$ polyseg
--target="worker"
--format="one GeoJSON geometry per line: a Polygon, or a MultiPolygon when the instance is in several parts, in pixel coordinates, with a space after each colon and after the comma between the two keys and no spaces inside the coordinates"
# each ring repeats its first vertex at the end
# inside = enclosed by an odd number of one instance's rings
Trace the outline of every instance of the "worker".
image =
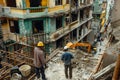
{"type": "Polygon", "coordinates": [[[45,60],[44,53],[43,49],[44,51],[44,46],[43,42],[39,41],[37,45],[38,46],[34,48],[34,62],[36,75],[38,80],[39,80],[40,76],[40,72],[42,76],[42,80],[47,80],[45,76],[45,67],[44,69],[46,61],[45,60]]]}
{"type": "Polygon", "coordinates": [[[101,43],[101,39],[102,33],[100,32],[97,37],[97,41],[101,44],[99,45],[103,44],[101,43]]]}
{"type": "Polygon", "coordinates": [[[64,63],[65,71],[65,76],[68,80],[68,78],[72,79],[72,70],[71,59],[73,59],[73,54],[72,56],[71,52],[68,52],[68,47],[66,45],[64,48],[64,53],[62,55],[61,59],[64,63]],[[68,75],[68,68],[69,70],[69,78],[68,75]]]}

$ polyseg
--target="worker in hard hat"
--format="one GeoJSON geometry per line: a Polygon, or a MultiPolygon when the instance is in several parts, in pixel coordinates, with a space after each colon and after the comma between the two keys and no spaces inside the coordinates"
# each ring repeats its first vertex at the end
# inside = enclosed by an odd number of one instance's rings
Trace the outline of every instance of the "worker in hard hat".
{"type": "Polygon", "coordinates": [[[35,69],[37,70],[35,70],[37,78],[39,80],[40,76],[40,72],[42,76],[42,80],[47,80],[45,76],[45,68],[44,68],[46,61],[45,60],[44,53],[43,48],[44,50],[44,46],[43,42],[39,41],[37,45],[34,49],[34,61],[35,69]]]}
{"type": "Polygon", "coordinates": [[[64,48],[64,52],[61,57],[61,59],[64,63],[65,71],[65,76],[68,80],[68,78],[72,79],[72,70],[71,59],[73,59],[73,56],[71,52],[68,52],[68,47],[66,45],[64,48]],[[68,74],[68,68],[69,70],[69,77],[68,74]]]}

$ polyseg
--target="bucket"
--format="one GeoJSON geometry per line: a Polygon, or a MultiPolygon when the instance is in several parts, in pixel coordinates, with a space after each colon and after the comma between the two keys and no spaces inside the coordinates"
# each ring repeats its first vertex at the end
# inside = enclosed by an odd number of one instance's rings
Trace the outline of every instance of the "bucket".
{"type": "Polygon", "coordinates": [[[31,66],[27,65],[22,65],[22,67],[21,65],[19,69],[23,76],[26,77],[29,75],[30,75],[31,71],[31,66]]]}

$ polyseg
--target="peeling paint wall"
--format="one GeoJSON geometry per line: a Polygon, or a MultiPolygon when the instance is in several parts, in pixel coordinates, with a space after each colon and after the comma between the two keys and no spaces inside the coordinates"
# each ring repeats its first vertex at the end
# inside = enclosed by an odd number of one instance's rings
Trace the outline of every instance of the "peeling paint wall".
{"type": "Polygon", "coordinates": [[[56,19],[54,18],[50,18],[49,21],[50,31],[51,33],[56,31],[56,24],[55,26],[56,22],[56,19]]]}
{"type": "Polygon", "coordinates": [[[52,8],[55,7],[55,0],[49,0],[48,5],[48,7],[52,8]]]}
{"type": "MultiPolygon", "coordinates": [[[[114,9],[113,7],[112,16],[112,22],[119,21],[120,20],[120,1],[119,0],[115,0],[114,9]]],[[[119,23],[120,23],[120,22],[119,22],[119,23]]]]}
{"type": "Polygon", "coordinates": [[[16,4],[17,8],[23,8],[22,0],[16,0],[16,4]]]}
{"type": "MultiPolygon", "coordinates": [[[[7,22],[7,23],[2,25],[2,28],[3,34],[6,34],[10,32],[8,21],[7,22]]],[[[5,37],[2,39],[7,40],[6,36],[7,38],[7,35],[2,35],[5,37]]]]}
{"type": "Polygon", "coordinates": [[[9,21],[7,19],[7,23],[3,25],[2,26],[3,35],[4,39],[3,37],[4,41],[5,41],[9,39],[16,41],[16,38],[18,41],[19,37],[15,35],[15,34],[10,32],[9,21]]]}

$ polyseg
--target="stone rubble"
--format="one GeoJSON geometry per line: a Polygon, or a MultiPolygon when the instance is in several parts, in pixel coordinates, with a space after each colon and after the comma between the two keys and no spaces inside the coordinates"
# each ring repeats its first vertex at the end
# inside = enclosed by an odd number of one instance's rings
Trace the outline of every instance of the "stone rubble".
{"type": "MultiPolygon", "coordinates": [[[[72,80],[87,80],[90,76],[96,64],[96,63],[98,60],[94,58],[94,56],[88,53],[83,52],[78,50],[71,50],[72,53],[73,51],[74,59],[72,60],[73,66],[73,76],[72,80]]],[[[50,66],[46,69],[46,75],[48,79],[49,80],[68,80],[65,78],[64,71],[64,65],[61,60],[61,58],[62,52],[61,54],[57,54],[56,57],[55,57],[46,65],[50,66]]]]}

